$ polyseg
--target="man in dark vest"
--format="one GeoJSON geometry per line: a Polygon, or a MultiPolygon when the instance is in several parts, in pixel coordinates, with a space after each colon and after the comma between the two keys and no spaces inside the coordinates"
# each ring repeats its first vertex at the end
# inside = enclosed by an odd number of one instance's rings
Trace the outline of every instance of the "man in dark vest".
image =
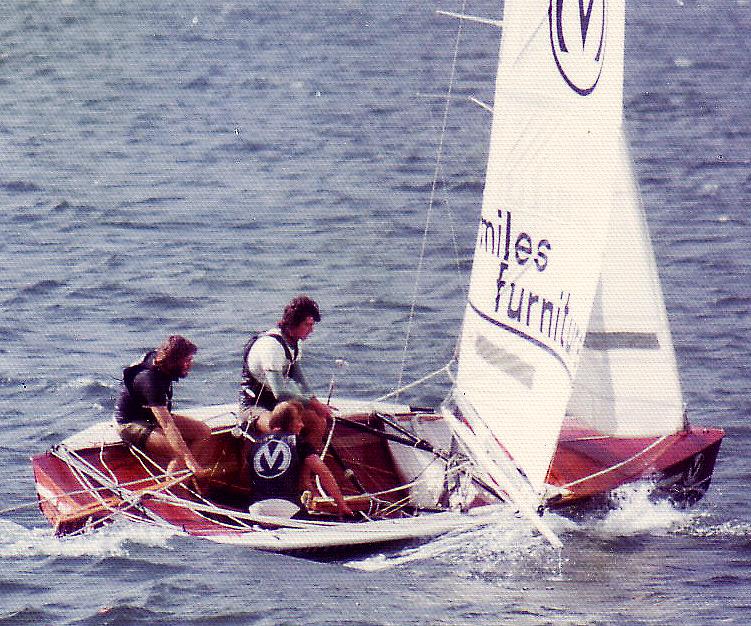
{"type": "Polygon", "coordinates": [[[246,344],[243,355],[240,401],[241,416],[252,422],[257,435],[270,433],[269,413],[278,403],[288,400],[298,401],[305,406],[303,437],[320,452],[327,427],[327,420],[332,414],[332,408],[318,400],[309,388],[300,363],[300,343],[312,334],[315,324],[322,319],[317,303],[306,295],[295,297],[286,307],[276,328],[254,337],[246,344]],[[268,411],[258,411],[259,407],[268,411]]]}
{"type": "Polygon", "coordinates": [[[318,476],[324,491],[335,500],[339,517],[352,515],[352,511],[348,507],[334,476],[310,444],[299,436],[304,425],[303,420],[304,407],[297,401],[279,403],[272,412],[269,424],[272,431],[251,445],[248,461],[252,491],[252,503],[270,499],[282,499],[291,502],[299,507],[304,477],[314,475],[318,476]]]}
{"type": "Polygon", "coordinates": [[[173,382],[187,376],[192,366],[197,347],[187,339],[179,335],[173,335],[164,341],[157,349],[146,354],[143,360],[124,369],[122,386],[116,405],[115,418],[118,432],[123,441],[132,444],[157,457],[171,458],[166,471],[171,472],[187,467],[200,479],[207,472],[198,460],[203,455],[207,454],[210,429],[206,424],[196,419],[172,413],[173,382]]]}

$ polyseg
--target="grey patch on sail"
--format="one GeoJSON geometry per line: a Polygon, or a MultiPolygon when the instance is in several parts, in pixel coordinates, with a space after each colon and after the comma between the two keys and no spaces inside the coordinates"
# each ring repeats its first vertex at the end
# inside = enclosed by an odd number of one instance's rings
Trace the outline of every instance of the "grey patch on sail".
{"type": "Polygon", "coordinates": [[[603,351],[623,349],[658,350],[660,347],[658,338],[655,333],[621,332],[588,332],[585,338],[584,346],[590,350],[599,351],[603,351]]]}
{"type": "Polygon", "coordinates": [[[506,351],[493,344],[485,337],[479,334],[475,341],[475,348],[478,355],[489,364],[495,368],[504,372],[509,375],[528,388],[532,388],[535,370],[533,366],[524,361],[517,356],[506,351]]]}

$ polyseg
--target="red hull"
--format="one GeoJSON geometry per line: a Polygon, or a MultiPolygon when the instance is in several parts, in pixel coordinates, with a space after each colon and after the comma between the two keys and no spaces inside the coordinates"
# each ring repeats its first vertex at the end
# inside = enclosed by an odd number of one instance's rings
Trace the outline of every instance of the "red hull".
{"type": "MultiPolygon", "coordinates": [[[[224,434],[216,436],[217,450],[216,475],[210,486],[209,495],[212,502],[222,507],[221,513],[201,511],[153,496],[153,492],[169,493],[184,501],[200,503],[200,499],[182,485],[165,488],[163,472],[159,467],[150,467],[121,442],[77,449],[77,455],[90,470],[87,477],[73,464],[57,457],[54,449],[32,459],[41,511],[61,535],[113,519],[114,511],[148,523],[167,524],[196,536],[227,535],[253,532],[258,526],[232,517],[233,512],[246,512],[250,493],[242,468],[243,442],[230,436],[224,428],[224,434]]],[[[641,480],[652,480],[657,495],[663,495],[678,503],[693,503],[703,495],[709,484],[723,434],[723,430],[695,428],[660,438],[612,438],[570,423],[565,427],[546,482],[561,489],[561,495],[549,500],[547,506],[556,507],[609,492],[625,484],[641,480]]],[[[387,441],[373,432],[365,432],[339,422],[333,440],[334,453],[327,456],[327,463],[347,496],[398,488],[404,481],[395,464],[387,441]]],[[[382,506],[402,500],[407,493],[403,490],[378,498],[382,506]]],[[[422,420],[441,420],[440,416],[420,415],[422,420]]],[[[371,419],[364,415],[353,419],[368,424],[371,419]]]]}
{"type": "MultiPolygon", "coordinates": [[[[253,532],[257,525],[233,518],[232,513],[247,513],[250,490],[240,459],[244,457],[244,443],[228,434],[224,428],[225,433],[215,436],[217,454],[214,465],[216,472],[208,488],[207,496],[210,502],[221,507],[222,513],[199,511],[154,497],[150,492],[175,495],[183,501],[200,504],[203,500],[180,484],[165,489],[163,469],[157,466],[150,467],[128,447],[121,443],[111,443],[100,446],[81,448],[75,451],[80,461],[71,464],[58,457],[54,449],[32,458],[40,509],[59,534],[67,534],[114,519],[113,512],[122,513],[145,522],[175,526],[188,534],[200,536],[253,532]],[[132,493],[136,494],[137,504],[128,504],[132,493]],[[83,473],[76,468],[81,462],[88,468],[83,473]]],[[[336,478],[345,496],[359,496],[363,491],[374,493],[398,487],[403,481],[395,467],[386,441],[372,434],[364,433],[342,425],[337,427],[336,452],[327,456],[327,464],[336,478]]],[[[406,491],[378,496],[380,508],[402,499],[406,491]]],[[[367,511],[374,506],[366,499],[361,507],[367,511]]],[[[327,503],[319,503],[317,507],[325,515],[327,503]]],[[[380,517],[391,517],[387,512],[380,517]]]]}
{"type": "Polygon", "coordinates": [[[620,438],[603,436],[599,433],[570,423],[564,426],[547,480],[549,484],[562,488],[565,493],[551,504],[564,504],[576,500],[610,492],[619,486],[641,480],[653,480],[659,495],[665,495],[679,504],[691,504],[701,497],[709,485],[720,444],[724,435],[724,430],[692,427],[685,431],[661,437],[639,438],[620,438]]]}

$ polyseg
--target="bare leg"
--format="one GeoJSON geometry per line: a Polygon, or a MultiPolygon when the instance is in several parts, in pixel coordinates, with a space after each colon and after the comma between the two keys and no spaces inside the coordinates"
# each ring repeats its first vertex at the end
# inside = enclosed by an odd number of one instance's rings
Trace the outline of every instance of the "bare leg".
{"type": "Polygon", "coordinates": [[[203,422],[194,418],[173,414],[173,418],[177,427],[180,431],[186,443],[198,462],[202,465],[210,460],[213,452],[212,448],[209,444],[211,436],[211,431],[209,426],[203,422]]]}
{"type": "MultiPolygon", "coordinates": [[[[198,420],[184,416],[172,414],[173,419],[187,446],[201,466],[211,457],[213,450],[209,443],[211,434],[210,428],[204,423],[198,420]]],[[[145,445],[147,452],[156,456],[171,458],[166,471],[171,472],[185,468],[184,461],[171,446],[161,428],[155,428],[149,436],[145,445]]]]}
{"type": "Polygon", "coordinates": [[[317,411],[314,406],[308,405],[302,416],[304,424],[303,430],[301,434],[315,449],[317,453],[321,453],[323,446],[323,442],[326,435],[328,427],[327,420],[324,414],[317,411]]]}

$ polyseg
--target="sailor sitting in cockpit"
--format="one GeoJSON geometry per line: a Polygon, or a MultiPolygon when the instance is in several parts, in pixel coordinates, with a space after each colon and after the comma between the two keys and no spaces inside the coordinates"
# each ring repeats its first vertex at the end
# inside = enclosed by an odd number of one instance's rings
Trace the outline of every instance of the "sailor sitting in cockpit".
{"type": "MultiPolygon", "coordinates": [[[[264,436],[251,445],[248,460],[252,492],[251,509],[254,503],[271,499],[286,501],[299,508],[303,484],[307,483],[310,476],[318,476],[323,489],[335,501],[339,517],[351,516],[352,512],[346,503],[334,476],[316,452],[309,442],[299,437],[304,425],[303,416],[304,407],[301,403],[294,401],[279,403],[272,412],[269,422],[271,433],[264,436]]],[[[290,515],[296,512],[291,510],[290,515]]]]}

